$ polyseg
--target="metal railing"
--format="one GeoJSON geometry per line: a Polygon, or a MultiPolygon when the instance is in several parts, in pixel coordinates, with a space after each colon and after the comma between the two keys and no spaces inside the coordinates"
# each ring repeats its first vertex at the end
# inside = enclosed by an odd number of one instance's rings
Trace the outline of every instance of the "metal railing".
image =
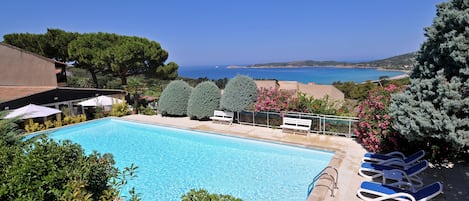
{"type": "MultiPolygon", "coordinates": [[[[334,197],[334,190],[337,189],[338,189],[338,171],[335,167],[329,166],[327,166],[317,175],[309,185],[308,188],[307,197],[310,195],[316,185],[316,182],[320,179],[326,179],[331,181],[332,182],[332,186],[326,186],[331,191],[331,197],[334,197]],[[335,176],[325,172],[327,169],[331,169],[335,171],[336,175],[335,176]]],[[[321,186],[325,186],[325,185],[319,185],[321,186]]]]}
{"type": "Polygon", "coordinates": [[[247,111],[237,112],[237,122],[244,125],[261,126],[265,127],[276,128],[282,125],[282,118],[287,117],[304,119],[308,119],[312,120],[311,132],[320,134],[341,135],[348,137],[353,137],[357,135],[353,131],[359,118],[354,117],[342,116],[327,115],[307,113],[291,112],[278,113],[276,112],[261,112],[247,111]]]}

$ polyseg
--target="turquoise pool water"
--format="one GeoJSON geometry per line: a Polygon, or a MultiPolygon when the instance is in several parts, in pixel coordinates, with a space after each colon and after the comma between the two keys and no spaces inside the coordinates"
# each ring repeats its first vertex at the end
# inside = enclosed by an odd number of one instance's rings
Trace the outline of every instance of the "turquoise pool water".
{"type": "Polygon", "coordinates": [[[259,141],[166,127],[137,123],[114,119],[105,119],[65,128],[54,131],[49,136],[56,140],[63,140],[68,139],[81,145],[88,154],[95,150],[103,153],[112,153],[120,169],[133,163],[138,166],[137,178],[129,183],[124,193],[133,185],[144,200],[161,200],[165,201],[180,200],[181,196],[191,189],[206,188],[210,193],[229,194],[241,198],[246,201],[271,200],[287,201],[292,200],[305,200],[309,184],[312,180],[331,160],[333,153],[322,151],[259,141]]]}

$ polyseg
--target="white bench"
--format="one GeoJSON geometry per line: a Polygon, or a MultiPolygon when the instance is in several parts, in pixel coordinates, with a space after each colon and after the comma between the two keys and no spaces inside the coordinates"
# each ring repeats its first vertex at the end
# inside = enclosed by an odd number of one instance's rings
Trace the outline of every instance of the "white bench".
{"type": "Polygon", "coordinates": [[[211,120],[216,121],[229,122],[227,123],[232,124],[233,120],[234,114],[233,112],[223,111],[215,110],[214,113],[215,114],[211,117],[210,118],[211,120]]]}
{"type": "Polygon", "coordinates": [[[312,120],[308,119],[302,119],[285,117],[283,119],[283,125],[280,126],[281,129],[282,127],[282,132],[286,129],[291,130],[295,130],[304,131],[308,134],[311,128],[312,120]]]}

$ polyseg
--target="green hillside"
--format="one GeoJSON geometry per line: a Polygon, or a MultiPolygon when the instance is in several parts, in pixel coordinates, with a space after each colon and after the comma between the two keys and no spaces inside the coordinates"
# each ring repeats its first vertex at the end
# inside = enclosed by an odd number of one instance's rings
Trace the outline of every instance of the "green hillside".
{"type": "Polygon", "coordinates": [[[363,65],[363,64],[368,66],[379,67],[387,69],[410,69],[412,65],[413,61],[412,61],[415,55],[415,52],[411,52],[413,53],[409,53],[392,57],[380,60],[371,61],[369,62],[359,63],[356,65],[363,65]]]}
{"type": "Polygon", "coordinates": [[[316,66],[347,67],[370,68],[394,69],[399,70],[410,70],[412,65],[412,60],[415,55],[415,51],[411,53],[409,53],[388,58],[384,59],[371,61],[367,62],[351,62],[329,61],[321,61],[307,60],[303,61],[283,62],[274,62],[270,63],[254,64],[246,67],[258,67],[258,68],[262,67],[266,68],[273,67],[271,68],[278,67],[293,67],[316,66]]]}

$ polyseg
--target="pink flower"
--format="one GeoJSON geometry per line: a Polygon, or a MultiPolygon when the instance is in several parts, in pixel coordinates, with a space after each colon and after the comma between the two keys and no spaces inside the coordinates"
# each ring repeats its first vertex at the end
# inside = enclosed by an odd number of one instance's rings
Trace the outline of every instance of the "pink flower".
{"type": "Polygon", "coordinates": [[[384,89],[384,90],[388,92],[392,92],[396,90],[397,89],[399,88],[393,84],[390,84],[389,86],[384,89]]]}

